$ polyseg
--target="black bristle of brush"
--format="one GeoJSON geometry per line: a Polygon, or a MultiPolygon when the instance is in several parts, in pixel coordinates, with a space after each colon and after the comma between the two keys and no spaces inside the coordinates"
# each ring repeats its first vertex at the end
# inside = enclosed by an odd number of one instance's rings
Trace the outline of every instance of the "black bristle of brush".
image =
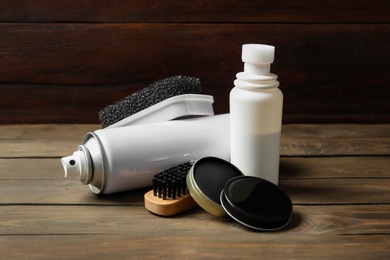
{"type": "Polygon", "coordinates": [[[188,172],[192,166],[194,162],[190,160],[190,162],[183,163],[156,174],[154,175],[152,183],[153,185],[153,195],[163,199],[164,200],[168,198],[175,199],[182,196],[188,193],[186,182],[186,177],[188,172]]]}
{"type": "Polygon", "coordinates": [[[113,104],[106,107],[99,112],[99,120],[103,128],[107,127],[119,121],[143,110],[169,98],[184,94],[199,94],[201,91],[201,84],[199,78],[184,76],[174,76],[160,80],[141,90],[113,104]]]}

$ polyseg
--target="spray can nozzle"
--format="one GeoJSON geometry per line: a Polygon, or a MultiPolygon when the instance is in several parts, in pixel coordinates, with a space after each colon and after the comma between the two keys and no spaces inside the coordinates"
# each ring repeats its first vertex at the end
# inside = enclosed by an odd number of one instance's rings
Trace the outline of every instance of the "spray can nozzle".
{"type": "Polygon", "coordinates": [[[91,168],[90,158],[88,150],[82,145],[78,146],[78,150],[74,152],[71,156],[64,157],[60,160],[63,166],[65,174],[65,178],[66,178],[68,174],[73,175],[79,175],[80,177],[80,181],[84,184],[86,185],[90,183],[92,179],[92,175],[91,168]]]}

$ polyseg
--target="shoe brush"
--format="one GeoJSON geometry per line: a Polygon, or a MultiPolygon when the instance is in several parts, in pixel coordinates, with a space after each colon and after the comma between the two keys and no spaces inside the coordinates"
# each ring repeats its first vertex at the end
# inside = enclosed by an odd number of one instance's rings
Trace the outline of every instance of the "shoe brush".
{"type": "MultiPolygon", "coordinates": [[[[163,101],[176,96],[187,94],[199,94],[201,91],[201,83],[199,78],[180,75],[162,79],[150,85],[149,86],[134,93],[113,104],[106,107],[99,112],[99,120],[103,128],[116,124],[125,119],[146,109],[163,101]]],[[[127,125],[127,122],[123,123],[127,125]]],[[[122,126],[120,124],[116,126],[122,126]]]]}
{"type": "Polygon", "coordinates": [[[154,175],[152,182],[153,184],[153,189],[145,194],[144,197],[145,208],[151,212],[163,216],[170,216],[178,214],[199,206],[190,195],[187,188],[186,181],[186,177],[193,164],[193,160],[170,168],[154,175]]]}

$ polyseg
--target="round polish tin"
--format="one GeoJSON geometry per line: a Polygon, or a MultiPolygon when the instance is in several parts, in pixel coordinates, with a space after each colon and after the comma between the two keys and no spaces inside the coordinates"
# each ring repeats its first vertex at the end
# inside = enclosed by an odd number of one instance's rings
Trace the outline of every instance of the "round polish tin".
{"type": "Polygon", "coordinates": [[[267,231],[277,230],[286,226],[290,221],[292,214],[292,202],[288,195],[271,182],[257,177],[249,176],[243,176],[239,177],[236,177],[229,180],[220,195],[220,201],[225,211],[234,219],[240,223],[250,228],[258,230],[267,231]]]}
{"type": "Polygon", "coordinates": [[[220,200],[220,195],[228,181],[233,178],[239,176],[244,176],[239,169],[230,163],[222,159],[214,157],[204,157],[196,161],[188,173],[186,181],[189,192],[198,205],[213,215],[223,217],[227,215],[224,209],[222,208],[220,200]]]}

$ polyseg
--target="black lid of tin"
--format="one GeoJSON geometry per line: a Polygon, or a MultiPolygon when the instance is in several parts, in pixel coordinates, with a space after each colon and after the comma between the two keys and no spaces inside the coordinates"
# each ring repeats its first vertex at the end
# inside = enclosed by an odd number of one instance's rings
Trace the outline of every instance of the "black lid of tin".
{"type": "Polygon", "coordinates": [[[217,216],[228,216],[220,204],[220,195],[226,184],[231,178],[243,175],[239,169],[230,163],[222,159],[214,157],[203,157],[195,162],[187,175],[187,186],[190,193],[194,200],[204,209],[210,213],[217,216]]]}
{"type": "Polygon", "coordinates": [[[225,211],[234,219],[240,223],[250,228],[258,230],[268,231],[280,229],[286,226],[290,221],[292,213],[292,202],[288,195],[271,182],[257,177],[249,176],[243,176],[239,177],[236,177],[229,180],[220,195],[220,201],[225,211]]]}

